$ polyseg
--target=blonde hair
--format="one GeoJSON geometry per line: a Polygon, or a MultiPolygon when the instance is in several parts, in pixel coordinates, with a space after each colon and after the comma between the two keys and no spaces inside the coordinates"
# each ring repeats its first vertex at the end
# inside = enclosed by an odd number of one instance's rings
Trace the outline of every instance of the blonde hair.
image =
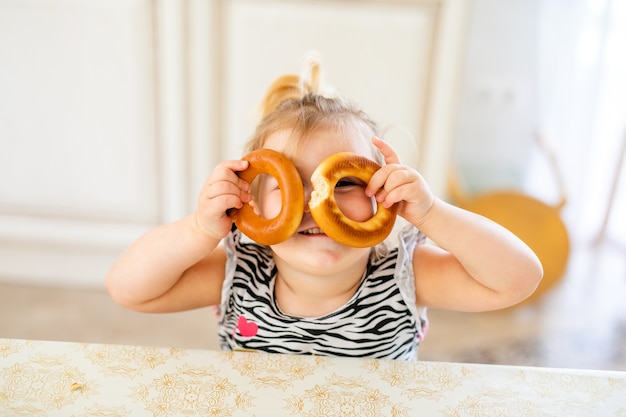
{"type": "Polygon", "coordinates": [[[371,136],[381,136],[377,125],[369,116],[350,101],[342,97],[325,95],[320,90],[320,84],[321,72],[319,59],[315,56],[310,56],[305,61],[301,76],[290,74],[281,76],[271,84],[261,102],[259,110],[262,118],[246,145],[246,151],[250,151],[263,148],[268,137],[279,131],[290,131],[292,141],[285,150],[287,154],[296,150],[301,143],[307,139],[309,134],[319,128],[325,128],[337,130],[338,137],[351,137],[358,135],[364,139],[364,145],[368,146],[376,162],[383,165],[383,157],[378,149],[371,144],[371,136]]]}
{"type": "MultiPolygon", "coordinates": [[[[377,125],[368,115],[347,99],[341,97],[324,95],[320,90],[320,62],[318,57],[314,55],[306,58],[301,76],[290,74],[279,77],[271,84],[261,102],[259,110],[262,118],[246,146],[247,152],[263,148],[267,139],[276,132],[291,131],[291,140],[284,152],[288,154],[297,150],[298,146],[308,139],[309,134],[320,128],[335,129],[338,134],[332,138],[347,138],[355,136],[361,137],[365,146],[369,148],[374,160],[380,164],[384,165],[384,158],[380,150],[373,145],[371,140],[372,136],[381,136],[377,125]]],[[[370,255],[375,259],[383,257],[389,250],[384,242],[375,246],[370,255]]]]}

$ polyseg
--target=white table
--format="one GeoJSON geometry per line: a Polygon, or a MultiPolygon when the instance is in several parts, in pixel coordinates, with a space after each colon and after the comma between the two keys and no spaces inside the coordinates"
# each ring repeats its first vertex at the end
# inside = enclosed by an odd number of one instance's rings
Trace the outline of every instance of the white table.
{"type": "Polygon", "coordinates": [[[615,372],[430,362],[424,361],[413,362],[284,355],[247,352],[229,353],[203,350],[0,339],[0,416],[133,416],[323,416],[569,416],[626,416],[626,372],[615,372]]]}

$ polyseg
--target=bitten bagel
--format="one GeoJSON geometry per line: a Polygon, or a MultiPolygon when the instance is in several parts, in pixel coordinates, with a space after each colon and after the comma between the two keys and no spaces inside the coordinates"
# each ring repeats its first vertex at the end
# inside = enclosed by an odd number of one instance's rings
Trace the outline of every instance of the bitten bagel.
{"type": "Polygon", "coordinates": [[[309,204],[311,214],[318,226],[330,237],[340,243],[354,247],[370,247],[382,242],[392,231],[395,221],[398,208],[397,203],[387,209],[378,202],[375,214],[369,220],[362,222],[355,221],[346,217],[341,211],[336,202],[334,192],[336,184],[342,179],[348,177],[354,177],[368,183],[373,175],[380,167],[377,163],[365,157],[347,152],[341,152],[329,156],[319,165],[311,176],[312,192],[309,204]]]}
{"type": "Polygon", "coordinates": [[[248,161],[249,165],[246,170],[238,173],[240,178],[251,184],[255,177],[261,174],[267,174],[273,176],[278,182],[281,192],[281,209],[278,215],[271,219],[265,219],[257,215],[250,204],[244,204],[241,209],[233,210],[229,213],[239,230],[256,242],[266,245],[273,245],[288,239],[296,232],[302,220],[304,203],[304,192],[301,178],[297,170],[290,160],[281,153],[270,149],[259,149],[246,154],[242,159],[248,161]]]}

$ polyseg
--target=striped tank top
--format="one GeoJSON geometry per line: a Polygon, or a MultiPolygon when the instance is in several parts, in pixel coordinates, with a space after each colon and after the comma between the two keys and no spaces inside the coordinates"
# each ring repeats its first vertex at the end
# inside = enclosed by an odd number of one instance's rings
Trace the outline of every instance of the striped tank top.
{"type": "Polygon", "coordinates": [[[219,323],[218,330],[220,345],[223,350],[256,350],[274,353],[283,353],[416,360],[418,347],[427,326],[426,309],[416,306],[412,256],[415,245],[423,242],[423,235],[410,225],[400,233],[399,245],[388,250],[387,254],[380,258],[370,257],[366,271],[356,292],[346,304],[329,314],[315,318],[291,316],[282,312],[274,299],[274,285],[277,272],[270,248],[242,239],[241,232],[235,229],[224,239],[227,255],[226,277],[222,289],[222,300],[218,310],[219,323]]]}

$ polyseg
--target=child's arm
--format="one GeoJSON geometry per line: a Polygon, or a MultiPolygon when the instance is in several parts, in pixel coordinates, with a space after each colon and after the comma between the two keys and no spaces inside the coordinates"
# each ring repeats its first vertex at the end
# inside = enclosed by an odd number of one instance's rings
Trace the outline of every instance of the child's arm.
{"type": "Polygon", "coordinates": [[[525,299],[535,290],[542,277],[543,272],[540,262],[530,248],[514,235],[504,228],[486,218],[451,205],[437,199],[419,226],[420,230],[434,241],[440,248],[424,245],[417,247],[413,263],[416,279],[416,290],[419,302],[440,308],[468,311],[484,311],[508,307],[525,299]]]}
{"type": "Polygon", "coordinates": [[[217,166],[207,180],[201,191],[196,212],[176,222],[160,226],[148,232],[131,245],[114,264],[108,273],[105,282],[107,289],[115,301],[131,309],[148,312],[161,312],[178,311],[218,304],[221,296],[221,287],[225,273],[226,254],[219,243],[230,230],[233,221],[225,214],[228,208],[240,208],[242,204],[249,201],[248,184],[237,178],[236,171],[247,169],[247,161],[226,161],[217,166]]]}
{"type": "Polygon", "coordinates": [[[390,146],[376,138],[373,143],[383,152],[387,165],[375,174],[366,191],[387,206],[396,203],[400,203],[399,214],[417,227],[440,247],[421,245],[416,248],[413,263],[415,275],[417,303],[424,306],[467,311],[483,311],[507,307],[523,300],[533,292],[541,279],[543,272],[540,262],[530,248],[508,230],[483,217],[446,203],[434,197],[420,174],[411,168],[400,164],[398,156],[390,146]]]}

